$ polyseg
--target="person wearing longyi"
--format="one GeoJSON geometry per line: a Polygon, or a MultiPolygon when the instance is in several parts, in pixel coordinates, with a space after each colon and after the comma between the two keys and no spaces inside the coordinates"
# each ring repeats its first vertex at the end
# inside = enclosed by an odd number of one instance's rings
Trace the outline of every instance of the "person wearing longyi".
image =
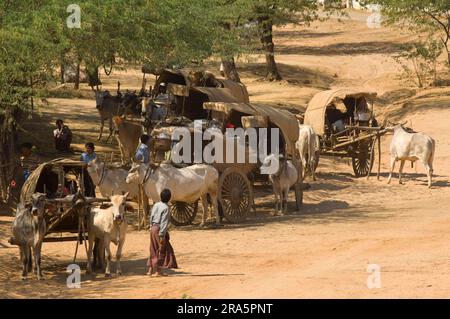
{"type": "Polygon", "coordinates": [[[178,268],[177,262],[173,248],[170,243],[170,237],[168,232],[168,228],[170,221],[171,213],[168,204],[171,198],[171,193],[169,189],[164,189],[160,195],[161,201],[154,204],[150,219],[150,257],[147,262],[148,270],[147,275],[151,275],[156,274],[160,276],[166,276],[165,269],[178,268]]]}

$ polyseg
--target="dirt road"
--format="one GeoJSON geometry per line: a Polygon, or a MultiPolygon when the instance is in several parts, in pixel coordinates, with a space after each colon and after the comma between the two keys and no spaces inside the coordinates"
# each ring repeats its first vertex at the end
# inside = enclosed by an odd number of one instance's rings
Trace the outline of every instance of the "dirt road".
{"type": "MultiPolygon", "coordinates": [[[[45,243],[43,265],[45,280],[38,282],[33,278],[21,282],[17,248],[6,243],[12,217],[0,216],[0,297],[111,298],[245,298],[308,298],[336,298],[448,297],[450,289],[450,211],[448,207],[450,196],[450,143],[448,139],[450,132],[450,100],[447,89],[426,91],[407,101],[375,106],[377,114],[393,114],[398,118],[411,120],[414,129],[428,133],[437,141],[433,189],[427,189],[425,171],[418,163],[413,169],[407,164],[405,185],[399,185],[396,174],[391,185],[386,185],[389,135],[383,141],[382,173],[381,180],[352,177],[347,160],[321,159],[317,180],[305,194],[305,203],[300,212],[285,217],[270,217],[274,199],[269,189],[258,189],[257,214],[241,225],[226,225],[220,229],[200,229],[196,226],[172,229],[171,236],[180,267],[168,278],[151,278],[144,276],[149,242],[149,233],[130,229],[124,249],[123,266],[124,276],[106,279],[100,274],[95,277],[84,274],[85,256],[82,249],[78,257],[82,271],[82,289],[67,289],[65,269],[73,257],[75,243],[45,243]],[[381,288],[368,289],[369,264],[379,265],[381,272],[381,288]]],[[[248,85],[252,100],[276,104],[282,102],[302,109],[314,92],[330,87],[360,83],[381,93],[394,92],[406,85],[395,77],[396,67],[389,55],[412,36],[386,30],[368,30],[363,21],[349,21],[343,24],[331,21],[309,29],[287,27],[276,31],[278,58],[285,80],[275,84],[259,81],[257,61],[242,68],[244,82],[248,85]]],[[[55,116],[71,114],[70,123],[74,130],[76,147],[96,136],[96,113],[91,100],[51,100],[54,109],[43,110],[43,120],[51,124],[55,116]],[[84,111],[73,115],[73,109],[84,111]]],[[[120,73],[121,82],[139,85],[138,73],[120,73]]],[[[106,150],[112,149],[110,145],[100,144],[106,150]]],[[[107,83],[113,88],[116,78],[107,83]]]]}

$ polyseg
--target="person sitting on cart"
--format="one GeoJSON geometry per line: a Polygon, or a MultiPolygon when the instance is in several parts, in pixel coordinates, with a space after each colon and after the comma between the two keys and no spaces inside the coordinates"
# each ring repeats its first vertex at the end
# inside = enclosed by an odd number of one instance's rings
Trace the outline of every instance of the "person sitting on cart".
{"type": "Polygon", "coordinates": [[[55,148],[58,151],[66,152],[70,152],[71,151],[70,146],[72,139],[72,133],[68,126],[64,124],[63,120],[59,119],[56,122],[56,126],[57,128],[53,131],[55,148]]]}
{"type": "Polygon", "coordinates": [[[168,227],[170,222],[171,214],[170,208],[168,204],[171,198],[171,191],[168,189],[164,189],[160,194],[161,201],[155,203],[152,209],[150,220],[150,256],[147,262],[148,271],[146,275],[150,275],[156,274],[160,276],[167,276],[164,272],[165,269],[178,268],[177,262],[173,248],[170,243],[170,237],[168,231],[168,227]]]}
{"type": "Polygon", "coordinates": [[[146,164],[149,164],[150,160],[149,144],[150,140],[150,136],[146,134],[143,134],[140,138],[140,144],[136,152],[135,156],[135,160],[139,161],[146,164]]]}
{"type": "Polygon", "coordinates": [[[335,128],[337,132],[343,131],[345,129],[344,120],[345,116],[346,118],[346,114],[337,109],[335,104],[333,103],[332,103],[327,106],[326,111],[326,118],[329,124],[330,124],[335,128]]]}

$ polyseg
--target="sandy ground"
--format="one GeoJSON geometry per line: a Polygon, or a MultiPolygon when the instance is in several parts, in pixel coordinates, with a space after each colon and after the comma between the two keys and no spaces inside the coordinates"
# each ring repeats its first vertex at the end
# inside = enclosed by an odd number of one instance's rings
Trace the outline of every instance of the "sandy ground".
{"type": "MultiPolygon", "coordinates": [[[[144,276],[149,244],[149,233],[131,228],[126,241],[122,266],[125,275],[106,280],[101,274],[94,276],[84,274],[86,256],[81,248],[77,259],[82,269],[81,289],[69,289],[66,285],[66,266],[72,262],[75,243],[44,243],[43,262],[45,280],[39,282],[33,277],[21,282],[17,248],[9,246],[11,216],[0,216],[0,297],[36,298],[246,298],[406,298],[447,297],[450,286],[450,252],[448,248],[450,217],[448,206],[450,195],[450,143],[448,139],[450,128],[449,90],[442,88],[414,91],[397,77],[397,65],[390,57],[400,44],[412,40],[412,35],[385,29],[368,29],[364,22],[355,20],[342,23],[330,21],[307,29],[289,26],[276,31],[277,59],[285,80],[275,84],[260,81],[262,70],[258,57],[240,69],[253,101],[261,101],[302,110],[313,93],[327,88],[345,85],[361,85],[386,95],[375,104],[377,114],[409,120],[414,129],[428,133],[437,141],[433,189],[427,189],[423,167],[406,165],[405,185],[399,185],[396,174],[391,185],[387,185],[389,135],[383,139],[381,179],[354,178],[347,160],[322,159],[318,171],[318,179],[306,193],[302,209],[289,216],[272,217],[273,197],[268,187],[257,188],[257,214],[240,225],[225,225],[219,229],[200,229],[196,226],[171,229],[171,238],[181,268],[166,278],[151,278],[144,276]],[[381,288],[369,289],[367,266],[377,264],[381,270],[381,288]]],[[[41,116],[26,125],[43,151],[51,144],[44,130],[58,117],[65,117],[75,133],[74,147],[79,149],[84,141],[94,139],[97,134],[97,117],[93,100],[80,100],[51,99],[51,107],[41,109],[41,116]]],[[[119,72],[104,82],[113,89],[119,78],[124,88],[135,88],[140,86],[140,75],[137,71],[119,72]]],[[[115,146],[102,143],[98,146],[101,152],[110,152],[115,146]]]]}

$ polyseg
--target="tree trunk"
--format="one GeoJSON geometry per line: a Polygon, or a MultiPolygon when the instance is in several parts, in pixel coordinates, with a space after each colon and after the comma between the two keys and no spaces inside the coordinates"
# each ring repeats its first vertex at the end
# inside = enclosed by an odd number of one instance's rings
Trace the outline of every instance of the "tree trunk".
{"type": "Polygon", "coordinates": [[[17,109],[13,108],[5,111],[4,115],[0,115],[0,138],[1,142],[0,147],[0,201],[6,202],[7,198],[9,200],[8,192],[11,180],[12,180],[15,166],[15,144],[16,140],[15,136],[16,132],[16,126],[15,124],[19,115],[17,109]]]}
{"type": "Polygon", "coordinates": [[[232,57],[228,59],[222,58],[221,63],[222,61],[224,75],[226,79],[228,79],[232,80],[236,82],[241,82],[240,77],[236,68],[235,61],[233,57],[232,57]]]}
{"type": "Polygon", "coordinates": [[[277,81],[282,79],[275,61],[274,52],[273,33],[272,35],[273,29],[273,25],[271,20],[267,17],[263,17],[258,20],[261,30],[261,42],[265,51],[266,61],[266,79],[270,81],[277,81]]]}
{"type": "Polygon", "coordinates": [[[76,65],[75,80],[74,88],[75,90],[79,90],[80,78],[80,61],[78,61],[76,65]]]}
{"type": "Polygon", "coordinates": [[[61,84],[64,84],[65,82],[65,66],[63,61],[61,59],[60,70],[60,78],[61,84]]]}
{"type": "Polygon", "coordinates": [[[96,87],[98,90],[98,86],[102,84],[99,74],[99,67],[97,66],[92,66],[92,65],[86,67],[86,71],[88,76],[88,84],[94,91],[94,87],[96,87]]]}

